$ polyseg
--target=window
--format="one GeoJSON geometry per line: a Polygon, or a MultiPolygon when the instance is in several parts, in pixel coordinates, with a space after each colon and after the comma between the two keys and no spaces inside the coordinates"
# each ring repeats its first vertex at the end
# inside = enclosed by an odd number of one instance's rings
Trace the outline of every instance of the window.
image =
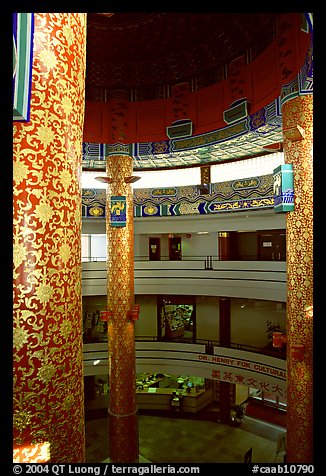
{"type": "Polygon", "coordinates": [[[95,234],[91,235],[82,235],[82,262],[95,261],[106,261],[107,257],[106,234],[95,234]]]}

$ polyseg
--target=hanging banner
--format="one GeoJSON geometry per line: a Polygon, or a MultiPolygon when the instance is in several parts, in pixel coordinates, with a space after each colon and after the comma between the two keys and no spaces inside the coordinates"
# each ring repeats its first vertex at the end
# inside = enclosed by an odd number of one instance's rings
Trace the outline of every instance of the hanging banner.
{"type": "Polygon", "coordinates": [[[274,182],[274,209],[275,213],[289,212],[294,210],[294,195],[293,172],[293,168],[292,164],[285,164],[280,166],[273,170],[274,182]]]}
{"type": "Polygon", "coordinates": [[[111,196],[110,211],[110,225],[114,227],[122,227],[126,226],[126,197],[124,196],[111,196]]]}
{"type": "Polygon", "coordinates": [[[29,122],[30,113],[30,102],[32,79],[33,45],[34,23],[34,13],[13,13],[13,121],[29,122]]]}

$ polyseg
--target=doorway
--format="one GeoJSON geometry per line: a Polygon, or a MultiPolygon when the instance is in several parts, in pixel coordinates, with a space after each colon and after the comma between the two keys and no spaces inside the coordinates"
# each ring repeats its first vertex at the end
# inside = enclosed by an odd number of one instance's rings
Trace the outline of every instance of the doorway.
{"type": "Polygon", "coordinates": [[[258,250],[259,260],[286,261],[286,232],[283,230],[272,230],[268,232],[258,232],[258,250]]]}
{"type": "Polygon", "coordinates": [[[196,300],[195,296],[158,295],[157,298],[158,336],[158,340],[179,341],[193,343],[196,341],[196,300]]]}
{"type": "Polygon", "coordinates": [[[160,238],[154,237],[150,237],[149,240],[149,260],[152,261],[157,261],[161,259],[160,242],[160,238]]]}
{"type": "Polygon", "coordinates": [[[169,260],[180,260],[182,259],[181,248],[181,237],[169,237],[169,260]]]}
{"type": "Polygon", "coordinates": [[[286,261],[286,230],[282,229],[273,229],[269,230],[247,231],[236,231],[218,232],[218,244],[219,260],[235,260],[239,261],[243,260],[278,261],[286,261]]]}
{"type": "Polygon", "coordinates": [[[231,231],[227,232],[218,232],[218,238],[219,260],[233,260],[240,261],[257,260],[257,236],[256,231],[231,231]]]}

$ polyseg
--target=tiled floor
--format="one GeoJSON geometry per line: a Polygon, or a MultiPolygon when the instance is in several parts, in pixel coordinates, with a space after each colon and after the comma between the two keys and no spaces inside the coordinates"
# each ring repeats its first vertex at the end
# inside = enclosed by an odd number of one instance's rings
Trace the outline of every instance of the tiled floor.
{"type": "MultiPolygon", "coordinates": [[[[213,421],[205,421],[193,419],[173,418],[166,416],[157,416],[139,415],[139,436],[140,462],[167,463],[242,463],[246,452],[252,448],[252,463],[266,463],[283,462],[283,453],[276,454],[278,437],[286,431],[283,427],[272,425],[246,416],[241,425],[237,427],[223,424],[213,421]]],[[[109,459],[108,442],[108,421],[104,418],[100,418],[86,421],[86,462],[91,463],[102,462],[109,459]]]]}

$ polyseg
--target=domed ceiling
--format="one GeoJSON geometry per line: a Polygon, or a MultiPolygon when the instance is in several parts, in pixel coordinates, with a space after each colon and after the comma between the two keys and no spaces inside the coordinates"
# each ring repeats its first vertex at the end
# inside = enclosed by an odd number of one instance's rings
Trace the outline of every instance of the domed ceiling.
{"type": "Polygon", "coordinates": [[[251,60],[264,50],[275,37],[277,13],[118,13],[110,14],[88,13],[87,48],[87,85],[115,89],[141,88],[155,85],[170,84],[203,75],[207,71],[221,68],[240,55],[247,54],[250,49],[251,60]]]}
{"type": "MultiPolygon", "coordinates": [[[[252,62],[276,37],[278,13],[133,13],[119,12],[117,13],[87,13],[86,85],[86,99],[96,101],[105,96],[107,100],[117,92],[124,92],[131,101],[139,101],[165,98],[165,89],[183,81],[190,81],[195,92],[225,78],[223,70],[228,63],[242,55],[252,62]]],[[[224,141],[223,145],[206,142],[204,146],[187,150],[170,150],[163,154],[143,151],[141,156],[137,144],[133,146],[134,170],[174,168],[209,164],[251,157],[268,153],[268,147],[282,141],[281,129],[273,127],[271,132],[253,136],[249,133],[235,140],[224,141]]],[[[103,163],[92,160],[92,154],[99,158],[99,152],[96,145],[84,146],[83,165],[84,170],[105,168],[103,163]]]]}

